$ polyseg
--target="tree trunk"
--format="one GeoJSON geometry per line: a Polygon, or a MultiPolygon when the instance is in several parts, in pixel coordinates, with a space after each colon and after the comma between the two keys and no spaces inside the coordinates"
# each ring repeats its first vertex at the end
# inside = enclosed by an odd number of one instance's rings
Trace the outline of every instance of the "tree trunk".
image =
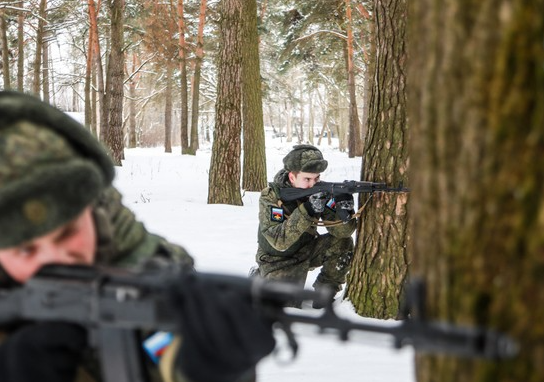
{"type": "Polygon", "coordinates": [[[260,191],[266,187],[267,181],[265,141],[262,100],[262,90],[259,54],[259,39],[257,27],[257,0],[244,0],[242,21],[244,47],[242,61],[242,68],[243,136],[243,153],[243,175],[242,188],[248,191],[260,191]]]}
{"type": "Polygon", "coordinates": [[[416,366],[418,381],[484,381],[505,382],[542,380],[544,373],[544,281],[542,274],[544,261],[544,47],[542,39],[544,35],[543,0],[528,2],[509,0],[499,2],[477,1],[470,2],[424,0],[410,3],[409,119],[412,131],[410,176],[413,196],[410,206],[413,262],[411,272],[427,281],[429,317],[467,324],[477,324],[509,334],[519,342],[521,352],[514,360],[506,362],[484,362],[418,355],[416,366]]]}
{"type": "Polygon", "coordinates": [[[204,55],[203,46],[204,45],[203,38],[204,29],[207,4],[207,0],[201,0],[200,6],[199,25],[197,35],[197,43],[195,53],[195,66],[192,90],[193,88],[191,112],[191,125],[190,144],[187,150],[187,154],[195,155],[199,147],[198,132],[200,90],[201,68],[204,55]]]}
{"type": "Polygon", "coordinates": [[[313,99],[313,95],[311,90],[308,95],[308,107],[309,111],[308,130],[308,139],[309,143],[313,145],[314,143],[314,137],[315,133],[314,128],[314,114],[313,99]]]}
{"type": "Polygon", "coordinates": [[[10,71],[9,56],[9,49],[7,35],[7,20],[5,15],[6,11],[5,9],[0,9],[0,43],[1,49],[0,54],[2,58],[2,69],[3,81],[4,89],[10,89],[11,87],[10,71]]]}
{"type": "Polygon", "coordinates": [[[43,61],[42,65],[43,69],[43,87],[42,85],[43,93],[43,99],[45,103],[50,103],[50,86],[49,63],[49,45],[48,38],[49,34],[48,32],[48,28],[44,28],[43,36],[44,36],[42,47],[43,51],[42,53],[43,61]]]}
{"type": "Polygon", "coordinates": [[[91,123],[91,112],[92,114],[91,99],[92,72],[93,60],[93,33],[89,32],[87,52],[85,72],[84,93],[84,125],[88,127],[92,130],[91,123]]]}
{"type": "MultiPolygon", "coordinates": [[[[360,4],[358,8],[360,12],[368,21],[368,31],[366,35],[368,40],[368,48],[365,52],[365,59],[366,63],[365,76],[363,91],[363,114],[361,120],[362,121],[361,128],[361,135],[363,139],[363,146],[366,146],[366,138],[368,135],[369,128],[368,126],[369,122],[371,92],[373,85],[376,60],[376,23],[368,10],[360,4]]],[[[366,4],[367,8],[373,4],[366,4]]]]}
{"type": "MultiPolygon", "coordinates": [[[[96,92],[98,96],[99,121],[96,121],[96,102],[92,102],[93,105],[94,115],[91,116],[91,120],[95,119],[95,124],[91,123],[91,130],[98,130],[99,125],[99,137],[101,142],[106,143],[106,133],[108,122],[109,98],[106,94],[104,76],[98,31],[97,16],[101,2],[99,1],[95,8],[94,0],[88,0],[89,8],[90,33],[92,33],[93,51],[92,55],[93,59],[93,66],[94,80],[96,83],[96,92]]],[[[94,94],[92,98],[96,97],[94,94]]]]}
{"type": "Polygon", "coordinates": [[[39,14],[38,27],[36,33],[36,41],[35,60],[33,65],[34,73],[32,90],[35,95],[40,96],[41,74],[42,62],[43,40],[44,29],[46,14],[47,0],[40,0],[39,10],[39,14]]]}
{"type": "Polygon", "coordinates": [[[124,79],[123,26],[124,19],[123,15],[124,9],[124,0],[112,0],[110,8],[111,10],[111,47],[108,65],[109,88],[107,92],[110,96],[108,101],[109,121],[106,127],[107,132],[106,137],[106,142],[107,146],[110,150],[110,154],[115,165],[122,165],[124,144],[123,139],[123,83],[124,79]]]}
{"type": "MultiPolygon", "coordinates": [[[[370,107],[369,127],[361,178],[368,181],[383,182],[395,186],[402,182],[406,185],[408,160],[407,150],[406,103],[404,67],[406,59],[404,44],[406,21],[406,5],[404,0],[387,1],[375,0],[375,17],[377,25],[377,63],[370,107]]],[[[408,195],[404,193],[377,193],[370,195],[361,194],[360,202],[366,206],[360,219],[355,254],[351,273],[348,279],[347,296],[353,303],[357,313],[367,316],[381,318],[396,318],[398,313],[400,297],[407,274],[409,261],[406,246],[408,238],[407,225],[407,205],[408,195]]]]}
{"type": "Polygon", "coordinates": [[[346,10],[346,33],[347,31],[346,52],[347,69],[348,79],[349,103],[349,149],[348,154],[350,158],[363,155],[360,120],[359,120],[356,96],[355,71],[353,61],[353,42],[352,21],[350,0],[345,0],[346,10]]]}
{"type": "Polygon", "coordinates": [[[172,144],[171,140],[172,130],[172,107],[173,109],[172,100],[172,69],[170,63],[166,63],[166,78],[165,101],[165,111],[164,120],[165,122],[164,127],[165,137],[164,144],[166,153],[172,153],[172,144]]]}
{"type": "Polygon", "coordinates": [[[292,104],[290,100],[286,100],[288,101],[285,101],[285,116],[286,136],[286,142],[292,142],[293,129],[292,128],[292,104]]]}
{"type": "Polygon", "coordinates": [[[18,40],[17,44],[18,48],[17,69],[17,90],[22,92],[24,89],[24,52],[25,52],[24,47],[24,1],[20,1],[18,4],[19,10],[17,14],[18,21],[17,24],[17,35],[18,40]]]}
{"type": "Polygon", "coordinates": [[[188,133],[188,91],[186,53],[187,48],[185,38],[184,6],[184,0],[178,0],[178,5],[177,9],[178,15],[179,52],[180,62],[180,83],[181,89],[180,93],[181,101],[180,126],[180,134],[182,155],[186,153],[189,146],[188,133]]]}
{"type": "Polygon", "coordinates": [[[209,178],[208,204],[221,204],[242,205],[240,189],[240,158],[241,144],[240,140],[241,130],[241,67],[242,61],[241,18],[242,5],[240,0],[223,0],[221,4],[220,43],[218,58],[218,77],[216,111],[216,120],[209,178]]]}
{"type": "Polygon", "coordinates": [[[129,94],[128,106],[129,110],[129,116],[128,141],[128,148],[136,148],[138,142],[137,138],[136,125],[136,99],[137,93],[136,91],[139,75],[138,73],[134,73],[137,69],[139,61],[139,56],[137,52],[132,52],[132,69],[133,75],[130,76],[128,84],[129,94]]]}

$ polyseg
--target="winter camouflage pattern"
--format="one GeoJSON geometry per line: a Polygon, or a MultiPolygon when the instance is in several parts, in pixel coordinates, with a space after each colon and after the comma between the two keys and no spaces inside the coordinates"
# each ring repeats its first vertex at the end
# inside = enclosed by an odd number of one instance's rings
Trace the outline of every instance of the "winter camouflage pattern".
{"type": "Polygon", "coordinates": [[[20,120],[8,126],[0,126],[0,210],[0,248],[8,248],[43,235],[75,218],[82,210],[92,202],[107,184],[106,176],[95,162],[90,159],[81,157],[64,138],[44,125],[37,125],[25,120],[20,120]]]}
{"type": "MultiPolygon", "coordinates": [[[[314,268],[322,267],[314,286],[327,285],[338,291],[345,280],[350,267],[354,244],[351,236],[356,228],[356,221],[352,220],[345,224],[327,227],[328,233],[319,235],[316,224],[317,220],[311,217],[302,203],[295,202],[283,204],[279,198],[279,188],[291,186],[288,180],[288,170],[281,170],[276,176],[270,186],[262,191],[259,203],[259,224],[258,237],[259,245],[256,258],[261,276],[271,279],[290,280],[304,285],[308,272],[314,268]],[[272,210],[279,208],[283,209],[283,214],[279,212],[273,216],[272,210]]],[[[334,211],[326,207],[322,215],[323,220],[338,220],[334,211]]]]}
{"type": "Polygon", "coordinates": [[[36,126],[26,121],[22,121],[16,125],[2,131],[0,141],[0,156],[2,159],[0,162],[0,185],[4,185],[9,182],[27,175],[33,164],[58,162],[75,157],[75,152],[66,141],[50,130],[45,127],[36,126]]]}
{"type": "Polygon", "coordinates": [[[313,145],[297,145],[283,158],[284,168],[285,170],[299,172],[299,171],[313,173],[320,173],[326,170],[328,163],[323,157],[321,151],[313,145]]]}
{"type": "MultiPolygon", "coordinates": [[[[0,248],[8,248],[49,232],[74,218],[87,206],[92,206],[97,238],[96,263],[124,267],[143,267],[147,268],[168,267],[193,268],[193,260],[183,248],[147,231],[142,223],[137,221],[133,213],[122,204],[120,193],[110,185],[114,175],[114,169],[111,161],[98,141],[81,125],[60,111],[30,96],[13,92],[0,92],[0,219],[0,248]]],[[[84,368],[80,368],[76,381],[101,381],[95,358],[91,355],[84,368]]],[[[0,266],[0,288],[10,288],[17,285],[0,266]]],[[[159,380],[157,370],[150,370],[154,380],[159,380]]],[[[0,342],[10,332],[0,331],[0,342]]]]}
{"type": "Polygon", "coordinates": [[[132,211],[122,204],[121,195],[115,188],[111,187],[104,191],[97,201],[93,210],[97,234],[97,263],[114,265],[122,267],[136,267],[150,265],[149,261],[153,258],[155,266],[169,266],[174,265],[190,269],[193,269],[193,260],[184,248],[169,242],[157,235],[149,233],[141,222],[137,221],[132,211]]]}

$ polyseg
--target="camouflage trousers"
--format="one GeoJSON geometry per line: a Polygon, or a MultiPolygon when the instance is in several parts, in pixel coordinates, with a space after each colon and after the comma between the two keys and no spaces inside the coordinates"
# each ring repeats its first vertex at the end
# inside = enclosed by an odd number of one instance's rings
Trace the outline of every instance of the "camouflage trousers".
{"type": "Polygon", "coordinates": [[[336,291],[340,290],[342,285],[346,280],[346,276],[349,271],[353,254],[354,246],[352,237],[344,238],[337,238],[329,234],[319,235],[319,236],[292,256],[279,256],[264,254],[257,256],[257,261],[259,265],[259,272],[262,277],[269,279],[290,281],[303,285],[305,284],[308,272],[316,268],[322,267],[313,286],[317,289],[322,285],[326,285],[336,291]]]}

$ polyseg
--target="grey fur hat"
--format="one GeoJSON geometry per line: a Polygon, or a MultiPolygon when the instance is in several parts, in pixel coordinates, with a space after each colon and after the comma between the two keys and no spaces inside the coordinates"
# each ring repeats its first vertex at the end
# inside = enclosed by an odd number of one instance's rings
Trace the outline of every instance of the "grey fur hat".
{"type": "Polygon", "coordinates": [[[305,144],[294,146],[292,151],[283,158],[284,168],[289,171],[299,172],[299,171],[311,173],[320,173],[326,170],[328,163],[323,157],[322,152],[314,146],[305,144]]]}
{"type": "Polygon", "coordinates": [[[90,132],[74,119],[50,105],[32,96],[15,92],[5,91],[0,94],[0,248],[12,247],[48,233],[75,218],[98,197],[105,187],[110,185],[115,174],[113,164],[103,147],[90,132]]]}

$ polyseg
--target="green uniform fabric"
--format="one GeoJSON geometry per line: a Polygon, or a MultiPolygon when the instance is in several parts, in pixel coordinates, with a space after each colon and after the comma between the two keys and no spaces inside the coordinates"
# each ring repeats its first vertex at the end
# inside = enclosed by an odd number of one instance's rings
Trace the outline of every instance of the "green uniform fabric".
{"type": "MultiPolygon", "coordinates": [[[[176,267],[193,269],[193,260],[182,247],[168,242],[162,237],[149,233],[128,208],[122,204],[121,194],[111,186],[115,171],[112,163],[105,150],[90,132],[66,114],[32,96],[15,92],[0,92],[0,188],[0,248],[9,248],[43,235],[67,223],[80,214],[87,206],[92,206],[97,239],[96,264],[123,267],[176,267]]],[[[100,380],[100,373],[94,356],[90,354],[82,369],[78,381],[100,380]]],[[[0,266],[0,288],[7,289],[17,285],[0,266]]],[[[0,341],[11,333],[9,328],[1,328],[0,341]]]]}
{"type": "MultiPolygon", "coordinates": [[[[316,225],[317,221],[308,214],[302,200],[284,204],[279,197],[279,188],[291,187],[288,178],[289,170],[283,169],[275,176],[274,181],[265,189],[261,193],[259,204],[258,248],[256,256],[260,275],[269,279],[287,280],[304,284],[309,271],[314,268],[322,267],[314,285],[317,289],[321,285],[327,285],[338,292],[345,281],[350,267],[354,247],[352,235],[356,228],[356,220],[351,220],[345,224],[329,227],[327,234],[319,234],[316,225]],[[273,214],[279,207],[283,211],[278,215],[273,214]]],[[[326,207],[322,215],[323,220],[338,220],[335,210],[326,207]]]]}

